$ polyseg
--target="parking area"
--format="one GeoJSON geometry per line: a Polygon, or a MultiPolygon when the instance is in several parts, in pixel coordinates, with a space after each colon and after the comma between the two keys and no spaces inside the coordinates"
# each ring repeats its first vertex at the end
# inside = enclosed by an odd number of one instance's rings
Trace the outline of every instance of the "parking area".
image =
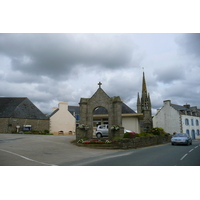
{"type": "Polygon", "coordinates": [[[72,140],[76,140],[74,135],[39,135],[17,134],[0,134],[0,166],[39,166],[68,165],[72,165],[76,162],[87,159],[106,155],[121,150],[97,149],[91,149],[83,147],[79,147],[71,143],[72,140]]]}

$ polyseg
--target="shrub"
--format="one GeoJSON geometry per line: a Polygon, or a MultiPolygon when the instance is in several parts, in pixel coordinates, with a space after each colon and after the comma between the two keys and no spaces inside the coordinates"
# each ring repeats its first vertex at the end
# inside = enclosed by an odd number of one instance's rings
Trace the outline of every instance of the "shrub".
{"type": "Polygon", "coordinates": [[[124,134],[124,138],[135,138],[136,137],[136,133],[134,132],[127,132],[125,133],[124,134]]]}
{"type": "Polygon", "coordinates": [[[146,136],[151,135],[151,133],[143,132],[139,134],[141,135],[139,136],[146,136]]]}
{"type": "Polygon", "coordinates": [[[115,141],[122,139],[122,137],[120,136],[116,136],[112,139],[115,141]]]}
{"type": "Polygon", "coordinates": [[[49,133],[49,130],[46,130],[45,128],[44,133],[49,133]]]}
{"type": "Polygon", "coordinates": [[[153,128],[149,130],[148,129],[148,133],[152,133],[154,135],[160,135],[165,133],[164,129],[163,128],[155,127],[157,128],[153,128]]]}

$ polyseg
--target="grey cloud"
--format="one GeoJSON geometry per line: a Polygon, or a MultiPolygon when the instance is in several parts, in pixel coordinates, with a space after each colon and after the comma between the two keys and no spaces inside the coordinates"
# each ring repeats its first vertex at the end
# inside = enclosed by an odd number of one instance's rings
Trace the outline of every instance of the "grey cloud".
{"type": "Polygon", "coordinates": [[[39,76],[46,75],[55,79],[59,77],[67,77],[77,66],[80,71],[80,67],[93,67],[97,66],[102,68],[115,69],[122,67],[127,67],[131,63],[135,47],[130,37],[125,34],[87,34],[0,34],[0,53],[10,58],[11,59],[12,67],[15,70],[21,71],[25,73],[35,74],[39,76]]]}
{"type": "Polygon", "coordinates": [[[200,33],[186,33],[188,34],[184,34],[181,38],[180,36],[176,41],[182,49],[182,51],[186,53],[187,54],[193,55],[194,57],[199,58],[200,54],[200,33]]]}
{"type": "Polygon", "coordinates": [[[171,66],[163,68],[156,69],[154,72],[154,74],[156,77],[156,79],[157,81],[169,84],[174,81],[181,80],[183,80],[185,77],[185,71],[184,67],[179,65],[180,66],[175,65],[177,66],[171,66]]]}

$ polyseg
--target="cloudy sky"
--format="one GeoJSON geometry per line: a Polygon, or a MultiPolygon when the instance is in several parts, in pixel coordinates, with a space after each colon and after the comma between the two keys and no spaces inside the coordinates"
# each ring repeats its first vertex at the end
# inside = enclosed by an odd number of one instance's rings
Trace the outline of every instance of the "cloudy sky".
{"type": "Polygon", "coordinates": [[[39,109],[45,113],[51,113],[52,107],[57,106],[59,102],[67,102],[71,105],[78,105],[81,97],[87,98],[91,97],[98,88],[98,82],[101,81],[103,90],[110,96],[120,96],[123,101],[130,107],[136,111],[137,92],[141,93],[142,79],[142,73],[145,72],[147,89],[150,94],[153,109],[153,113],[163,105],[163,101],[169,99],[173,103],[182,105],[186,103],[200,108],[200,103],[199,99],[200,91],[199,79],[200,69],[200,34],[162,33],[145,33],[141,34],[137,33],[124,33],[118,34],[110,33],[100,34],[92,33],[84,34],[80,33],[42,34],[31,33],[17,34],[12,33],[8,34],[1,33],[0,38],[0,97],[28,97],[39,109]]]}

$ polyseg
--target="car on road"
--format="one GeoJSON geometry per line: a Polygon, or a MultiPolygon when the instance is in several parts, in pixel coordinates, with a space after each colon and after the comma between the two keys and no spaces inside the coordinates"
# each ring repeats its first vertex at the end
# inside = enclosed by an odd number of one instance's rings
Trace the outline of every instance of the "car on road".
{"type": "MultiPolygon", "coordinates": [[[[99,125],[97,126],[96,135],[97,138],[106,137],[108,137],[108,124],[101,124],[103,125],[99,125]]],[[[124,133],[128,132],[132,133],[131,132],[133,133],[134,132],[126,129],[124,129],[124,133]]]]}
{"type": "Polygon", "coordinates": [[[184,133],[176,133],[171,139],[171,144],[174,145],[179,144],[192,145],[192,140],[190,136],[188,134],[184,133]]]}

